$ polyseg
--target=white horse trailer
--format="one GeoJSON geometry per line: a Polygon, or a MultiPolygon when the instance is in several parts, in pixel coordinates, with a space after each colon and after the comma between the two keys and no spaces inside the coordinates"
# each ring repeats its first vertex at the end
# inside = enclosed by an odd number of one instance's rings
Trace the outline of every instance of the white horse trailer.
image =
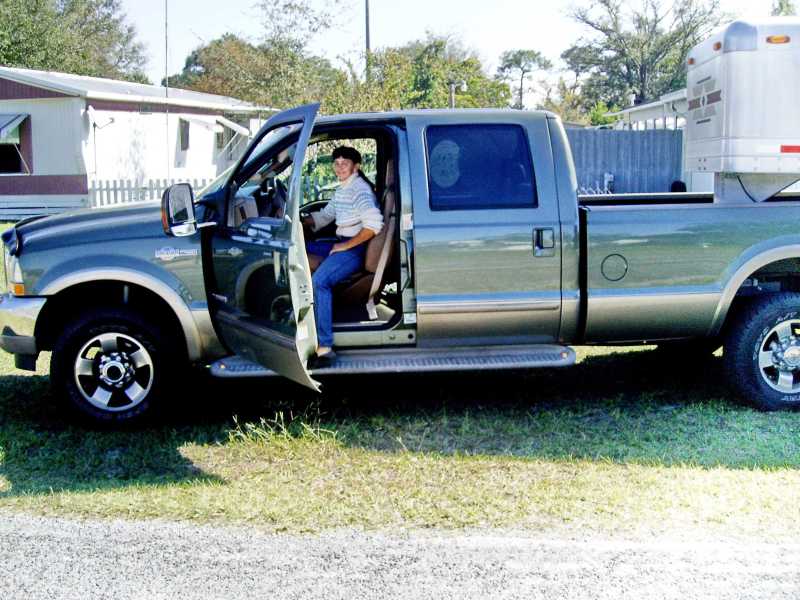
{"type": "Polygon", "coordinates": [[[800,179],[800,23],[800,18],[784,17],[750,21],[736,21],[722,28],[692,49],[688,57],[687,92],[688,106],[686,132],[687,169],[694,171],[715,173],[715,202],[759,202],[771,197],[800,179]]]}

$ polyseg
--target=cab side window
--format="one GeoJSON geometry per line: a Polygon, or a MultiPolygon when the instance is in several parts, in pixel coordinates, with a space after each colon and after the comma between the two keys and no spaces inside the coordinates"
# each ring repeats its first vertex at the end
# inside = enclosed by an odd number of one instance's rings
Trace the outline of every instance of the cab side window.
{"type": "Polygon", "coordinates": [[[354,138],[326,140],[310,144],[306,156],[306,160],[303,167],[302,190],[302,204],[318,201],[330,201],[339,185],[333,169],[333,161],[331,154],[336,147],[344,145],[354,147],[361,153],[363,160],[361,170],[371,182],[376,183],[377,161],[377,140],[372,138],[354,138]]]}
{"type": "Polygon", "coordinates": [[[473,210],[507,208],[536,208],[537,202],[535,183],[530,151],[525,131],[518,125],[457,125],[453,126],[432,126],[427,128],[426,135],[430,204],[431,210],[473,210]]]}

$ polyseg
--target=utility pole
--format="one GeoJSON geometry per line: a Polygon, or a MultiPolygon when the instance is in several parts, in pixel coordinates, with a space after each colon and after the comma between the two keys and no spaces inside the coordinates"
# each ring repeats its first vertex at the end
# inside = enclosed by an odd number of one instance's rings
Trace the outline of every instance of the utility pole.
{"type": "Polygon", "coordinates": [[[366,66],[365,73],[367,82],[369,83],[371,79],[371,58],[370,27],[369,0],[365,0],[365,10],[366,32],[366,66]]]}
{"type": "Polygon", "coordinates": [[[169,71],[168,54],[169,50],[168,35],[168,0],[164,0],[164,20],[165,42],[165,93],[165,121],[166,155],[167,181],[168,183],[171,174],[170,170],[169,133],[169,71]]]}
{"type": "Polygon", "coordinates": [[[455,107],[455,96],[456,88],[457,86],[462,93],[467,91],[467,82],[464,80],[455,80],[451,79],[448,83],[449,89],[449,108],[454,109],[455,107]]]}

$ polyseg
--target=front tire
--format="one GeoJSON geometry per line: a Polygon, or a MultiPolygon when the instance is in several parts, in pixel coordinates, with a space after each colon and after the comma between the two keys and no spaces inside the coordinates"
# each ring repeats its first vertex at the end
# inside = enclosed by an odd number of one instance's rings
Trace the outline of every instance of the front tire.
{"type": "Polygon", "coordinates": [[[56,343],[51,357],[51,381],[56,394],[72,412],[95,423],[107,425],[139,422],[149,415],[164,393],[167,360],[177,360],[180,355],[169,343],[158,327],[130,309],[97,309],[83,314],[67,327],[56,343]]]}
{"type": "Polygon", "coordinates": [[[723,358],[728,381],[743,399],[758,408],[769,411],[782,410],[795,410],[800,408],[800,294],[787,292],[756,299],[741,313],[726,335],[723,358]]]}

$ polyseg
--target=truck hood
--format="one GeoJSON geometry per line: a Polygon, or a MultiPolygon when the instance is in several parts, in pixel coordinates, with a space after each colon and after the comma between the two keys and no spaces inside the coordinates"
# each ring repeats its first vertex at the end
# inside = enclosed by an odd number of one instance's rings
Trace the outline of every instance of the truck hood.
{"type": "Polygon", "coordinates": [[[165,237],[161,222],[160,201],[133,204],[111,208],[78,210],[47,217],[23,220],[16,226],[22,242],[22,253],[26,246],[49,247],[65,245],[99,243],[147,237],[165,237]]]}

